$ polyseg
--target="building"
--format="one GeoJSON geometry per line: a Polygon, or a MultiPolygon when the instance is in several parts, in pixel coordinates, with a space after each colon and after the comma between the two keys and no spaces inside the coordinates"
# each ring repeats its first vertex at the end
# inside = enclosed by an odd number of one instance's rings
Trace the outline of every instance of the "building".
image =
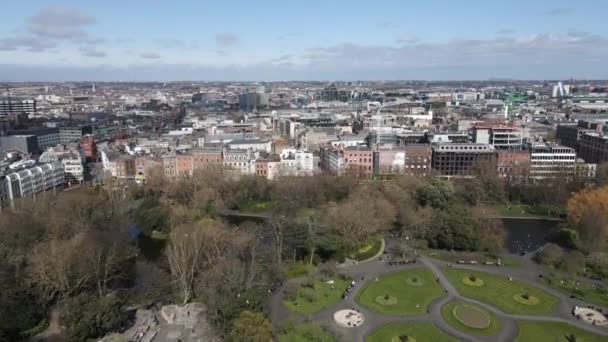
{"type": "Polygon", "coordinates": [[[509,125],[476,125],[471,130],[471,142],[479,144],[488,144],[493,145],[497,150],[508,149],[521,149],[523,142],[523,133],[521,128],[509,125]]]}
{"type": "Polygon", "coordinates": [[[529,174],[532,179],[540,179],[554,177],[573,177],[575,172],[576,160],[577,159],[575,149],[568,147],[554,144],[538,143],[533,143],[529,145],[530,155],[530,170],[529,174]]]}
{"type": "Polygon", "coordinates": [[[373,176],[389,176],[403,173],[405,164],[406,152],[401,148],[392,148],[378,148],[374,151],[373,156],[373,176]]]}
{"type": "Polygon", "coordinates": [[[144,183],[151,172],[155,169],[162,172],[162,160],[155,158],[147,156],[140,156],[135,158],[135,167],[136,171],[135,178],[136,182],[140,183],[144,183]]]}
{"type": "Polygon", "coordinates": [[[76,150],[64,150],[60,148],[50,148],[41,154],[38,162],[47,163],[59,161],[62,163],[64,169],[65,183],[69,184],[80,183],[84,181],[84,169],[81,156],[76,150]]]}
{"type": "Polygon", "coordinates": [[[278,175],[281,163],[282,162],[270,159],[259,159],[261,160],[256,160],[255,164],[256,168],[256,175],[267,178],[268,180],[272,180],[278,175]]]}
{"type": "Polygon", "coordinates": [[[123,154],[119,152],[115,151],[109,151],[107,152],[102,150],[101,155],[102,163],[104,172],[105,172],[115,178],[122,179],[135,179],[136,173],[135,160],[135,156],[123,154]]]}
{"type": "Polygon", "coordinates": [[[595,179],[596,175],[597,168],[597,164],[585,163],[584,160],[579,158],[576,162],[575,169],[575,175],[577,179],[595,179]]]}
{"type": "Polygon", "coordinates": [[[464,143],[434,143],[432,146],[433,151],[432,164],[432,169],[442,176],[473,176],[479,168],[485,165],[496,167],[496,151],[493,145],[486,144],[464,143]]]}
{"type": "Polygon", "coordinates": [[[58,161],[50,163],[35,164],[32,160],[32,163],[26,164],[20,169],[5,174],[0,178],[4,183],[4,195],[0,197],[4,198],[6,202],[11,202],[16,198],[34,196],[38,193],[59,187],[64,184],[64,173],[62,164],[58,161]]]}
{"type": "Polygon", "coordinates": [[[405,153],[404,174],[419,177],[426,177],[431,175],[432,169],[432,149],[430,145],[426,144],[412,144],[403,146],[405,153]]]}
{"type": "Polygon", "coordinates": [[[259,94],[255,92],[251,92],[247,93],[241,94],[239,96],[239,103],[240,109],[244,111],[251,112],[257,109],[260,105],[260,94],[259,94]]]}
{"type": "Polygon", "coordinates": [[[11,135],[7,136],[0,136],[0,152],[5,152],[15,150],[22,153],[30,155],[39,153],[40,149],[38,145],[38,138],[34,135],[11,135]]]}
{"type": "Polygon", "coordinates": [[[257,152],[250,150],[233,150],[227,149],[224,153],[223,164],[224,170],[231,172],[235,174],[247,175],[251,175],[255,174],[255,161],[258,156],[257,152]]]}
{"type": "Polygon", "coordinates": [[[92,126],[74,126],[70,127],[59,127],[59,143],[63,144],[67,144],[71,142],[80,141],[83,136],[92,134],[92,126]]]}
{"type": "Polygon", "coordinates": [[[365,178],[371,178],[373,174],[373,152],[371,148],[365,147],[348,147],[344,149],[344,172],[349,175],[356,177],[365,178]]]}
{"type": "Polygon", "coordinates": [[[194,167],[193,156],[189,154],[177,154],[176,157],[177,175],[180,176],[190,176],[192,175],[194,171],[194,167]]]}
{"type": "Polygon", "coordinates": [[[250,149],[261,152],[270,153],[272,152],[272,143],[270,140],[254,139],[237,139],[229,142],[226,146],[230,149],[244,149],[242,150],[250,149]]]}
{"type": "Polygon", "coordinates": [[[192,151],[193,162],[193,166],[194,170],[205,169],[209,168],[218,171],[222,170],[223,160],[223,149],[221,148],[205,147],[200,149],[196,149],[192,151]]]}
{"type": "Polygon", "coordinates": [[[322,170],[329,172],[334,175],[338,175],[339,176],[343,175],[345,167],[344,158],[344,152],[340,149],[330,145],[320,148],[320,165],[322,170]]]}
{"type": "Polygon", "coordinates": [[[281,175],[285,175],[308,176],[312,175],[314,171],[314,157],[312,153],[300,150],[294,149],[284,149],[279,157],[281,158],[280,165],[280,170],[279,171],[281,175]]]}
{"type": "Polygon", "coordinates": [[[601,133],[593,132],[595,133],[586,133],[581,135],[578,142],[579,150],[578,157],[582,158],[585,162],[599,164],[608,161],[608,136],[601,133]]]}
{"type": "Polygon", "coordinates": [[[530,160],[530,151],[526,150],[498,150],[497,166],[497,170],[499,175],[503,177],[527,177],[529,172],[530,160]]]}
{"type": "Polygon", "coordinates": [[[47,149],[47,148],[57,146],[60,142],[59,134],[59,130],[55,128],[35,128],[33,129],[22,130],[14,131],[9,131],[9,136],[12,135],[22,136],[27,135],[32,135],[36,137],[39,150],[38,153],[47,149]]]}
{"type": "Polygon", "coordinates": [[[178,172],[177,163],[177,158],[174,152],[170,153],[162,156],[162,164],[165,176],[169,177],[173,177],[177,176],[178,172]]]}
{"type": "Polygon", "coordinates": [[[603,122],[591,122],[582,120],[577,123],[573,123],[561,124],[557,126],[556,135],[561,145],[573,148],[580,154],[579,143],[580,139],[583,134],[592,133],[601,133],[604,125],[603,122]]]}
{"type": "Polygon", "coordinates": [[[80,145],[84,157],[87,162],[92,162],[97,161],[97,153],[98,155],[97,147],[96,143],[92,135],[86,135],[88,136],[83,136],[80,141],[80,145]]]}
{"type": "Polygon", "coordinates": [[[13,114],[23,114],[32,115],[36,113],[37,108],[36,104],[36,100],[30,99],[8,98],[2,98],[0,101],[0,116],[5,116],[13,114]]]}

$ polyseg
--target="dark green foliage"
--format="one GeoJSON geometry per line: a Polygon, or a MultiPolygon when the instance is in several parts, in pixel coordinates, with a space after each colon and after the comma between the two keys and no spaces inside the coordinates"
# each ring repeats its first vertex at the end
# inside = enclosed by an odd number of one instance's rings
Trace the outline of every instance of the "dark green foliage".
{"type": "Polygon", "coordinates": [[[84,341],[91,338],[97,338],[111,332],[119,331],[129,322],[129,313],[123,310],[124,300],[118,296],[113,294],[99,298],[84,294],[82,294],[67,301],[60,317],[63,326],[65,326],[65,335],[72,341],[84,341]]]}
{"type": "Polygon", "coordinates": [[[564,247],[573,249],[577,247],[578,238],[578,234],[575,230],[567,228],[561,228],[558,233],[557,237],[557,241],[560,245],[564,247]]]}
{"type": "Polygon", "coordinates": [[[416,199],[420,206],[430,206],[436,208],[445,208],[453,200],[454,192],[453,186],[450,182],[438,179],[432,179],[431,181],[420,188],[416,192],[416,199]]]}
{"type": "Polygon", "coordinates": [[[134,213],[134,220],[147,235],[150,235],[154,230],[163,232],[167,231],[168,219],[168,210],[162,206],[157,197],[145,197],[136,209],[134,213]]]}
{"type": "Polygon", "coordinates": [[[427,238],[431,247],[442,249],[473,251],[478,249],[480,245],[479,228],[475,220],[472,219],[470,213],[466,208],[452,206],[437,212],[433,218],[427,238]]]}

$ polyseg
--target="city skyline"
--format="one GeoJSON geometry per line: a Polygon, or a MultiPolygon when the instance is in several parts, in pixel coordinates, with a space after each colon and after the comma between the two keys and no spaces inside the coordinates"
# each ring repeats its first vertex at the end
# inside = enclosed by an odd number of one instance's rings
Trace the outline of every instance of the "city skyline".
{"type": "Polygon", "coordinates": [[[505,78],[522,79],[589,79],[608,78],[601,61],[608,58],[608,39],[604,34],[606,26],[601,17],[608,5],[597,1],[580,1],[575,5],[566,1],[538,1],[531,4],[521,1],[500,4],[471,1],[464,7],[445,1],[406,4],[395,1],[372,3],[365,1],[325,3],[311,0],[304,6],[272,0],[253,5],[243,1],[210,2],[178,1],[151,6],[141,1],[85,4],[75,1],[22,1],[4,7],[0,25],[0,80],[5,81],[62,80],[135,81],[211,80],[230,81],[257,80],[375,80],[414,79],[437,80],[505,78]]]}

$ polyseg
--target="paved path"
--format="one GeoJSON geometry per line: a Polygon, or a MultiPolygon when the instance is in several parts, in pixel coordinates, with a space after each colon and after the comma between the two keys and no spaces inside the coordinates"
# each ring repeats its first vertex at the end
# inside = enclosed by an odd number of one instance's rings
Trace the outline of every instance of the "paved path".
{"type": "MultiPolygon", "coordinates": [[[[273,295],[270,302],[271,318],[274,324],[290,320],[296,323],[308,321],[316,322],[326,326],[338,336],[339,340],[363,342],[365,337],[384,324],[392,322],[431,322],[444,332],[463,341],[484,342],[513,341],[518,335],[517,320],[567,323],[589,331],[608,336],[608,329],[592,326],[575,319],[570,312],[575,305],[586,305],[580,301],[571,299],[562,293],[538,281],[539,268],[530,261],[522,260],[521,267],[503,267],[479,265],[458,265],[454,267],[504,275],[529,283],[561,299],[554,313],[542,316],[508,314],[493,306],[475,299],[461,296],[447,278],[442,270],[446,262],[422,256],[416,264],[396,266],[389,266],[386,261],[373,260],[369,262],[353,265],[340,270],[356,281],[356,286],[346,299],[331,307],[310,315],[305,315],[289,312],[281,302],[284,287],[279,288],[273,295]],[[420,267],[421,264],[430,269],[434,274],[442,288],[446,290],[446,295],[431,303],[427,314],[411,316],[394,316],[379,314],[371,311],[355,302],[354,298],[359,290],[376,277],[385,273],[420,267]],[[495,314],[501,323],[501,330],[496,336],[472,336],[455,329],[444,321],[441,314],[441,308],[447,303],[454,300],[460,300],[470,302],[485,308],[495,314]],[[338,310],[347,308],[356,309],[365,314],[365,322],[362,326],[355,328],[342,328],[333,323],[333,313],[338,310]]],[[[288,282],[298,282],[303,279],[293,279],[288,282]]]]}

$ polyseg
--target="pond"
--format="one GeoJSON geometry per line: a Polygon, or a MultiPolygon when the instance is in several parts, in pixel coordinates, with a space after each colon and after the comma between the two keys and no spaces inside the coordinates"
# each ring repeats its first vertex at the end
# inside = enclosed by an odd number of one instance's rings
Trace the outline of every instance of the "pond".
{"type": "Polygon", "coordinates": [[[550,241],[558,231],[560,221],[554,220],[532,219],[523,219],[503,218],[502,221],[507,234],[506,239],[506,246],[511,253],[518,253],[535,251],[544,244],[550,241]]]}

